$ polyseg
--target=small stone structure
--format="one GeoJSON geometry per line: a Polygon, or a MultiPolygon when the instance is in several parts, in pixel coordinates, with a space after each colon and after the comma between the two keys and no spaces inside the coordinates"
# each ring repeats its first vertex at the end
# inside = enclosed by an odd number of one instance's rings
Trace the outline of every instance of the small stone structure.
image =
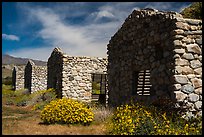
{"type": "Polygon", "coordinates": [[[186,19],[176,12],[164,12],[151,9],[145,9],[143,10],[135,10],[130,14],[121,27],[110,40],[108,46],[108,65],[107,69],[108,77],[109,105],[116,106],[120,104],[130,102],[131,99],[136,100],[142,100],[147,103],[153,103],[158,101],[156,100],[167,98],[175,102],[176,106],[182,108],[187,109],[187,114],[189,117],[197,115],[202,115],[202,39],[202,20],[186,19]]]}
{"type": "Polygon", "coordinates": [[[14,66],[12,73],[12,84],[13,90],[19,90],[24,88],[24,72],[25,66],[21,65],[23,66],[14,66]]]}
{"type": "Polygon", "coordinates": [[[57,90],[58,97],[64,97],[81,100],[82,101],[89,102],[91,101],[92,93],[92,74],[106,74],[107,68],[107,58],[87,57],[79,57],[69,56],[62,52],[60,48],[55,48],[51,54],[50,58],[49,56],[47,67],[48,65],[48,88],[53,88],[57,90]]]}
{"type": "Polygon", "coordinates": [[[24,78],[25,78],[24,88],[28,89],[31,92],[29,93],[33,93],[40,90],[46,90],[47,88],[47,66],[36,66],[34,62],[30,60],[29,60],[25,68],[24,78]]]}

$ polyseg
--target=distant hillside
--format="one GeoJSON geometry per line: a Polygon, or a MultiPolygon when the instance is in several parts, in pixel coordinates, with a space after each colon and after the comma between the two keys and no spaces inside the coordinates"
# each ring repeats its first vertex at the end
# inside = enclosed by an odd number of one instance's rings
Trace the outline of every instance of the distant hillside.
{"type": "MultiPolygon", "coordinates": [[[[2,65],[8,65],[12,64],[19,65],[26,65],[29,59],[28,58],[21,58],[13,57],[9,55],[5,54],[7,55],[2,55],[2,65]]],[[[30,59],[31,60],[37,65],[42,66],[46,66],[46,63],[48,62],[43,61],[30,59]]]]}

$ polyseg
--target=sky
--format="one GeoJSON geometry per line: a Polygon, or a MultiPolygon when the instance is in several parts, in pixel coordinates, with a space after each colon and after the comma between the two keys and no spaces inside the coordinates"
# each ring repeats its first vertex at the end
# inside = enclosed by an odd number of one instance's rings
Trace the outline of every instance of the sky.
{"type": "Polygon", "coordinates": [[[82,56],[103,57],[107,57],[107,45],[112,36],[114,35],[124,22],[127,17],[134,9],[153,8],[162,11],[172,11],[179,12],[190,5],[193,2],[2,2],[2,54],[8,54],[15,57],[27,58],[47,61],[55,47],[60,47],[65,54],[72,56],[82,56]]]}

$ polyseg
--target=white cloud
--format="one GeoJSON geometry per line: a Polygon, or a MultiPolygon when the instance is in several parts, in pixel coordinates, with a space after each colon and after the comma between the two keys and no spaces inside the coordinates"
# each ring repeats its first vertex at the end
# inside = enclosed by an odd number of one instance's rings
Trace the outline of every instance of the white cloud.
{"type": "Polygon", "coordinates": [[[50,7],[48,6],[36,6],[34,3],[32,6],[26,3],[25,2],[22,6],[19,2],[18,8],[21,8],[20,13],[23,13],[24,23],[20,24],[27,27],[32,26],[37,24],[38,28],[35,33],[37,38],[42,39],[45,44],[44,46],[37,48],[33,48],[33,45],[29,48],[19,50],[11,51],[11,55],[22,56],[35,59],[40,59],[47,60],[50,55],[52,51],[55,47],[60,47],[63,51],[69,55],[76,56],[91,56],[106,57],[107,45],[112,36],[115,34],[129,14],[135,9],[150,7],[155,8],[159,10],[167,10],[172,7],[171,3],[167,3],[165,2],[161,3],[157,2],[153,3],[138,2],[128,3],[117,3],[113,2],[113,3],[96,4],[84,3],[57,3],[50,7]],[[81,17],[82,15],[85,19],[82,23],[80,22],[76,24],[69,24],[69,18],[81,17]],[[102,18],[108,18],[109,20],[104,23],[102,18]],[[92,5],[94,10],[90,9],[92,5]],[[98,5],[94,8],[94,4],[98,5]]]}
{"type": "Polygon", "coordinates": [[[20,39],[18,36],[14,35],[2,34],[2,39],[14,41],[19,41],[20,39]]]}
{"type": "Polygon", "coordinates": [[[107,11],[103,10],[105,11],[99,11],[97,14],[95,19],[98,20],[101,18],[105,17],[110,18],[114,18],[115,17],[111,12],[107,11]]]}
{"type": "MultiPolygon", "coordinates": [[[[46,41],[47,45],[51,45],[46,49],[46,47],[31,49],[33,48],[27,49],[23,49],[10,52],[11,55],[20,56],[24,55],[26,57],[36,59],[42,58],[43,60],[47,59],[50,55],[54,47],[60,47],[63,51],[69,55],[76,56],[89,56],[106,57],[107,47],[106,47],[111,36],[112,35],[116,32],[119,24],[118,22],[111,22],[100,24],[89,24],[85,26],[76,26],[63,23],[63,21],[60,17],[60,16],[50,9],[46,8],[42,9],[43,8],[39,8],[37,9],[30,9],[30,15],[43,27],[38,31],[37,35],[45,41],[46,41]]],[[[113,16],[113,15],[107,12],[99,12],[98,17],[101,16],[113,16]]]]}
{"type": "Polygon", "coordinates": [[[96,56],[98,52],[100,57],[106,55],[97,51],[97,46],[99,51],[99,49],[105,49],[106,47],[105,43],[97,43],[91,42],[94,40],[94,36],[88,35],[86,34],[88,33],[87,30],[82,27],[76,27],[69,25],[67,25],[63,24],[62,20],[59,19],[59,16],[54,13],[53,13],[40,10],[39,11],[35,11],[31,14],[35,14],[38,20],[42,23],[43,27],[44,28],[39,31],[39,36],[44,39],[50,41],[50,44],[57,45],[59,45],[60,43],[61,48],[67,50],[65,51],[69,51],[70,54],[75,55],[79,55],[79,53],[83,53],[81,54],[84,55],[96,56]],[[105,48],[100,48],[103,46],[105,48]]]}
{"type": "Polygon", "coordinates": [[[144,7],[146,8],[151,8],[155,9],[159,10],[157,9],[162,10],[168,10],[166,9],[170,8],[171,4],[170,3],[162,2],[152,2],[154,3],[151,2],[144,7]]]}
{"type": "Polygon", "coordinates": [[[141,9],[139,7],[135,7],[131,9],[133,10],[132,11],[141,9]]]}

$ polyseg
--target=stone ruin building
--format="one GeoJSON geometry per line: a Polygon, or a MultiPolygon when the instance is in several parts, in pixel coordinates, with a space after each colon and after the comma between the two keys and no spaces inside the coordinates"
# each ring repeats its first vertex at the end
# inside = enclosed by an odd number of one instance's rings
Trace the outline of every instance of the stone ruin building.
{"type": "Polygon", "coordinates": [[[35,92],[39,90],[46,90],[47,88],[47,66],[37,66],[33,61],[29,60],[26,65],[27,66],[22,65],[20,66],[16,66],[13,68],[12,77],[12,85],[14,90],[27,89],[31,93],[35,92]]]}
{"type": "Polygon", "coordinates": [[[48,76],[47,87],[56,89],[58,95],[57,96],[61,98],[61,97],[65,97],[69,98],[76,99],[87,102],[91,102],[93,100],[94,96],[92,92],[92,86],[93,82],[98,82],[99,85],[100,83],[100,94],[98,98],[96,97],[97,100],[102,103],[106,103],[107,99],[107,93],[106,86],[107,86],[106,82],[107,60],[106,58],[90,57],[79,57],[69,56],[62,52],[60,48],[55,48],[51,54],[51,56],[49,57],[47,65],[48,69],[48,76]]]}
{"type": "Polygon", "coordinates": [[[22,66],[14,66],[12,73],[12,86],[13,90],[19,90],[24,88],[24,72],[25,66],[21,65],[22,66]]]}
{"type": "Polygon", "coordinates": [[[17,89],[15,90],[22,89],[28,89],[31,94],[39,90],[43,90],[51,88],[55,88],[58,98],[66,97],[69,98],[76,99],[88,102],[97,101],[103,104],[107,104],[108,97],[107,86],[107,79],[106,75],[107,67],[107,58],[89,57],[77,57],[69,56],[62,52],[60,48],[55,48],[52,53],[48,61],[47,66],[37,66],[33,61],[29,60],[26,66],[17,71],[17,65],[13,71],[13,78],[16,82],[12,85],[17,89]],[[96,93],[93,92],[94,88],[94,82],[98,87],[98,92],[96,93]]]}
{"type": "Polygon", "coordinates": [[[172,101],[177,108],[185,109],[186,115],[190,117],[193,116],[202,115],[202,20],[188,19],[184,18],[179,14],[175,12],[164,12],[151,9],[144,9],[142,10],[134,10],[127,18],[121,27],[110,40],[107,46],[108,52],[108,58],[86,57],[79,57],[69,56],[62,52],[60,48],[55,48],[48,59],[47,68],[42,69],[36,66],[29,60],[26,68],[19,67],[15,67],[13,71],[13,84],[16,90],[23,88],[24,82],[24,69],[25,68],[25,87],[29,89],[31,93],[37,90],[45,89],[45,87],[55,89],[59,98],[66,97],[88,102],[92,101],[96,97],[99,101],[107,103],[111,106],[117,106],[121,104],[128,103],[132,100],[138,101],[142,101],[149,104],[169,105],[162,100],[168,99],[172,101]]]}
{"type": "Polygon", "coordinates": [[[30,93],[33,93],[40,90],[46,90],[47,88],[47,66],[39,66],[35,65],[35,63],[33,61],[29,60],[25,67],[24,78],[24,88],[29,90],[30,93]]]}
{"type": "Polygon", "coordinates": [[[108,51],[108,63],[107,70],[109,98],[109,105],[115,106],[124,103],[130,102],[130,100],[139,100],[148,103],[154,103],[161,99],[167,98],[174,102],[176,106],[187,110],[185,114],[189,116],[202,115],[202,39],[202,20],[187,19],[182,17],[183,16],[175,12],[163,12],[152,9],[145,9],[141,10],[134,10],[127,18],[120,29],[116,32],[107,45],[108,51]]]}

